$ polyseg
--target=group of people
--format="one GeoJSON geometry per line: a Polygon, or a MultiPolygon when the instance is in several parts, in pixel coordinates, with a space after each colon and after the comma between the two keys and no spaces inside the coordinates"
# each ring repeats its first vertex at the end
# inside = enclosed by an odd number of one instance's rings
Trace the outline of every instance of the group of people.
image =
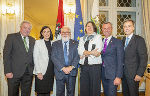
{"type": "Polygon", "coordinates": [[[111,22],[105,22],[102,26],[102,30],[104,38],[99,34],[97,34],[97,28],[94,22],[90,21],[86,23],[85,30],[85,36],[81,37],[79,43],[76,41],[71,39],[71,31],[69,27],[65,26],[61,27],[61,40],[53,41],[53,37],[51,29],[47,26],[43,26],[40,32],[40,40],[36,40],[29,35],[32,28],[31,23],[27,21],[23,21],[20,26],[20,30],[18,33],[8,34],[7,39],[6,37],[3,53],[4,68],[4,72],[8,82],[8,96],[19,96],[19,88],[21,88],[21,96],[30,96],[33,76],[35,73],[35,91],[37,94],[37,96],[50,96],[51,91],[53,91],[54,75],[56,79],[56,96],[65,96],[65,87],[67,90],[67,96],[75,96],[75,88],[76,78],[78,70],[79,64],[81,69],[80,74],[80,96],[101,96],[101,80],[104,90],[104,96],[117,96],[117,87],[122,81],[122,86],[123,96],[139,96],[139,82],[143,75],[146,68],[148,59],[146,45],[144,39],[140,36],[134,34],[134,29],[135,29],[133,20],[126,20],[123,25],[124,33],[127,35],[121,40],[120,40],[112,36],[113,28],[111,22]]]}

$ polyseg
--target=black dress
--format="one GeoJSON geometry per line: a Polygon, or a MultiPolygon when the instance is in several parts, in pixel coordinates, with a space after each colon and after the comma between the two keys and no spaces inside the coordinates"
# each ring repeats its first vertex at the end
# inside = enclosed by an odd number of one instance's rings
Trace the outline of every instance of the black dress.
{"type": "Polygon", "coordinates": [[[51,42],[49,41],[45,41],[46,46],[48,50],[49,57],[49,61],[46,73],[44,75],[42,80],[38,79],[36,74],[35,76],[35,92],[40,93],[50,93],[48,92],[53,91],[54,76],[54,66],[51,60],[51,42]]]}

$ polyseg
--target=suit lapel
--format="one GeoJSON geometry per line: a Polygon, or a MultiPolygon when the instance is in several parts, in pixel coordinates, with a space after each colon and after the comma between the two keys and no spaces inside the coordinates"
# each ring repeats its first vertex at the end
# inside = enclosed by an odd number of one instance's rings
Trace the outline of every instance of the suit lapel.
{"type": "Polygon", "coordinates": [[[134,33],[130,41],[129,42],[129,43],[125,49],[125,52],[131,45],[132,47],[133,42],[134,43],[135,36],[134,33]]]}
{"type": "Polygon", "coordinates": [[[21,50],[25,53],[27,53],[25,47],[25,46],[20,33],[18,33],[17,36],[18,41],[21,48],[22,49],[24,50],[21,50]]]}
{"type": "Polygon", "coordinates": [[[62,58],[62,63],[63,61],[65,65],[64,53],[62,41],[61,39],[59,42],[58,40],[58,47],[59,49],[57,50],[60,50],[60,55],[62,58]]]}
{"type": "Polygon", "coordinates": [[[31,48],[32,50],[34,46],[34,42],[30,36],[29,37],[29,47],[28,54],[31,50],[31,48]]]}
{"type": "Polygon", "coordinates": [[[125,47],[125,43],[126,37],[123,37],[122,41],[123,43],[124,48],[125,47]]]}
{"type": "Polygon", "coordinates": [[[114,40],[114,37],[112,37],[109,42],[107,46],[106,50],[104,54],[108,53],[107,52],[111,47],[114,40]]]}
{"type": "Polygon", "coordinates": [[[72,51],[74,47],[73,45],[75,45],[72,43],[76,43],[74,41],[70,39],[69,44],[69,51],[68,60],[70,65],[70,61],[72,57],[72,51]]]}

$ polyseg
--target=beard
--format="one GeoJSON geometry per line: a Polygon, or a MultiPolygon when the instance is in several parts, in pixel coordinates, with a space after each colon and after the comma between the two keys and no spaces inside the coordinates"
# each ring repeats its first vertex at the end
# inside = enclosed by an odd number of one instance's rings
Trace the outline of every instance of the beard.
{"type": "Polygon", "coordinates": [[[65,41],[69,41],[70,37],[62,37],[62,40],[65,41]]]}

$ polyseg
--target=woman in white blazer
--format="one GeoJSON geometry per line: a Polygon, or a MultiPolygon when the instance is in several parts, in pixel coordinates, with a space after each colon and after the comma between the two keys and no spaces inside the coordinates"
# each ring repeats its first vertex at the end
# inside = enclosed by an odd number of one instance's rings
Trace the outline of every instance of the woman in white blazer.
{"type": "Polygon", "coordinates": [[[50,93],[53,89],[54,73],[54,66],[51,60],[51,41],[53,38],[53,37],[50,27],[46,26],[42,27],[42,28],[40,32],[40,40],[36,40],[33,53],[34,63],[35,65],[33,73],[35,74],[35,92],[37,92],[37,96],[50,96],[50,93]]]}
{"type": "Polygon", "coordinates": [[[80,96],[100,96],[101,88],[101,67],[102,61],[100,53],[101,53],[103,44],[102,43],[102,39],[101,35],[97,34],[97,28],[94,22],[89,21],[88,23],[87,21],[85,32],[86,34],[81,38],[80,39],[78,48],[78,52],[80,56],[80,60],[79,62],[81,65],[80,82],[80,96]]]}

